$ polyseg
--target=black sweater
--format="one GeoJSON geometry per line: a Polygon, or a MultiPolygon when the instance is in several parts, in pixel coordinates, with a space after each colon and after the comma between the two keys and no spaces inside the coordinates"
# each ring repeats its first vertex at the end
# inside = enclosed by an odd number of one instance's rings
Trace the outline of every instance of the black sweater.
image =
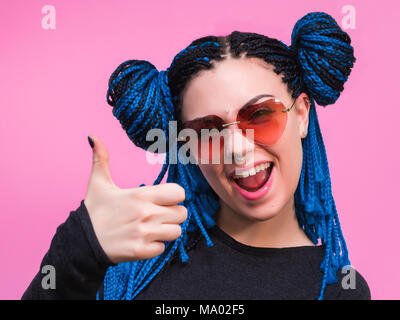
{"type": "MultiPolygon", "coordinates": [[[[190,233],[188,249],[189,260],[184,265],[180,260],[178,251],[155,278],[137,295],[136,300],[151,299],[163,299],[167,300],[178,299],[224,299],[318,299],[322,276],[320,265],[323,258],[325,246],[307,246],[283,248],[268,248],[252,247],[238,242],[223,231],[217,225],[208,230],[214,247],[207,247],[203,236],[198,232],[190,233]]],[[[114,265],[105,254],[97,239],[83,199],[78,209],[71,212],[67,220],[57,228],[49,249],[42,261],[39,271],[23,295],[21,299],[95,299],[99,289],[101,298],[103,281],[107,268],[114,265]],[[53,265],[56,272],[56,289],[42,289],[42,279],[48,274],[40,272],[45,265],[53,265]]],[[[336,284],[327,285],[323,299],[371,299],[368,283],[355,269],[355,289],[343,289],[342,284],[342,277],[349,277],[347,273],[337,272],[339,280],[336,284]]]]}

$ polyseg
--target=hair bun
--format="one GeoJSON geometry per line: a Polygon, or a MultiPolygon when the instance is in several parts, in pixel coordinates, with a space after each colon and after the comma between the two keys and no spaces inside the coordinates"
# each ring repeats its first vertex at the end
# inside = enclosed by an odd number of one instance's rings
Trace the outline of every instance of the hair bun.
{"type": "Polygon", "coordinates": [[[291,38],[291,47],[296,53],[303,72],[303,79],[306,86],[312,96],[318,104],[323,106],[333,104],[338,98],[356,60],[353,53],[350,36],[340,28],[336,21],[328,14],[321,12],[311,12],[306,15],[297,21],[294,27],[291,38]]]}
{"type": "Polygon", "coordinates": [[[109,80],[109,87],[107,93],[107,101],[109,105],[113,106],[113,115],[120,121],[121,125],[129,137],[135,145],[146,150],[153,142],[151,141],[146,141],[146,134],[151,129],[161,129],[166,135],[166,141],[168,146],[168,126],[169,122],[173,117],[173,107],[169,90],[167,72],[163,71],[159,72],[154,65],[147,61],[143,60],[129,60],[119,65],[112,74],[109,80]]]}

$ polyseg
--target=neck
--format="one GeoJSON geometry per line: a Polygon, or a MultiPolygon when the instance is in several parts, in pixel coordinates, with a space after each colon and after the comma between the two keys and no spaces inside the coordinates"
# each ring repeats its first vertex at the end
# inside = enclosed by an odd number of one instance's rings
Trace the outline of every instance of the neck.
{"type": "Polygon", "coordinates": [[[314,245],[301,228],[298,223],[294,205],[294,195],[281,211],[269,219],[262,221],[252,219],[240,213],[236,212],[229,207],[222,201],[220,208],[216,215],[216,223],[218,227],[237,241],[250,246],[259,247],[271,247],[276,248],[302,246],[314,245]]]}

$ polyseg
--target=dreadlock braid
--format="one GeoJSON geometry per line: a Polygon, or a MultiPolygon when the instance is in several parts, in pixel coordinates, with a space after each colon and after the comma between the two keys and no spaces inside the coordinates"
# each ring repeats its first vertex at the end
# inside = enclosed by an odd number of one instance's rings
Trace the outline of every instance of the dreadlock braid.
{"type": "Polygon", "coordinates": [[[356,59],[353,54],[353,48],[350,44],[351,40],[348,34],[342,30],[331,16],[325,13],[318,12],[308,14],[298,21],[293,30],[291,40],[292,44],[291,46],[296,52],[302,68],[304,81],[309,89],[311,94],[319,105],[324,106],[332,104],[337,100],[350,73],[356,59]]]}
{"type": "MultiPolygon", "coordinates": [[[[179,125],[183,91],[186,86],[199,72],[213,68],[213,62],[225,59],[229,53],[232,58],[243,57],[256,57],[274,66],[274,73],[283,74],[282,81],[287,84],[293,98],[297,98],[302,92],[308,93],[311,103],[309,118],[309,134],[302,140],[303,154],[302,170],[295,194],[295,209],[299,224],[313,243],[317,244],[319,239],[326,245],[325,255],[320,267],[323,274],[320,294],[318,299],[322,299],[326,285],[337,281],[336,274],[340,267],[350,264],[347,248],[341,229],[332,193],[328,162],[315,107],[314,99],[320,105],[326,106],[335,102],[339,96],[355,62],[350,37],[342,31],[334,19],[330,15],[320,12],[311,12],[296,22],[292,35],[292,43],[290,47],[278,40],[259,34],[235,31],[224,37],[207,36],[196,40],[176,55],[168,69],[160,72],[149,62],[141,60],[130,60],[121,64],[110,77],[107,101],[113,108],[113,113],[134,144],[146,150],[151,144],[145,140],[146,132],[152,128],[162,129],[168,139],[168,121],[177,120],[179,125]]],[[[160,271],[178,250],[183,263],[189,259],[186,250],[188,232],[199,230],[203,235],[209,247],[213,244],[206,230],[215,224],[213,216],[219,207],[219,198],[207,182],[197,165],[191,163],[183,165],[179,160],[177,164],[169,164],[169,153],[175,151],[168,148],[164,164],[154,184],[159,184],[168,170],[167,182],[175,182],[185,188],[186,196],[183,204],[188,210],[188,217],[182,225],[182,232],[180,238],[167,242],[163,253],[151,259],[121,263],[108,269],[104,282],[104,299],[133,299],[160,271]]]]}

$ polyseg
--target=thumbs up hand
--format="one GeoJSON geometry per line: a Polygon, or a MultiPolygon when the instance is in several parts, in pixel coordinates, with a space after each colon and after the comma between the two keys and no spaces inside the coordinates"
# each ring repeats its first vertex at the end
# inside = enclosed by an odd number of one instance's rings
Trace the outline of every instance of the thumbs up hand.
{"type": "Polygon", "coordinates": [[[175,183],[170,183],[126,189],[121,189],[114,184],[109,169],[109,153],[102,141],[98,137],[92,136],[88,138],[93,150],[93,161],[91,174],[84,203],[87,209],[97,238],[104,251],[113,263],[152,258],[162,253],[166,247],[162,241],[173,241],[181,236],[181,228],[179,224],[183,223],[187,217],[187,211],[185,207],[177,204],[185,200],[185,189],[175,183]]]}

